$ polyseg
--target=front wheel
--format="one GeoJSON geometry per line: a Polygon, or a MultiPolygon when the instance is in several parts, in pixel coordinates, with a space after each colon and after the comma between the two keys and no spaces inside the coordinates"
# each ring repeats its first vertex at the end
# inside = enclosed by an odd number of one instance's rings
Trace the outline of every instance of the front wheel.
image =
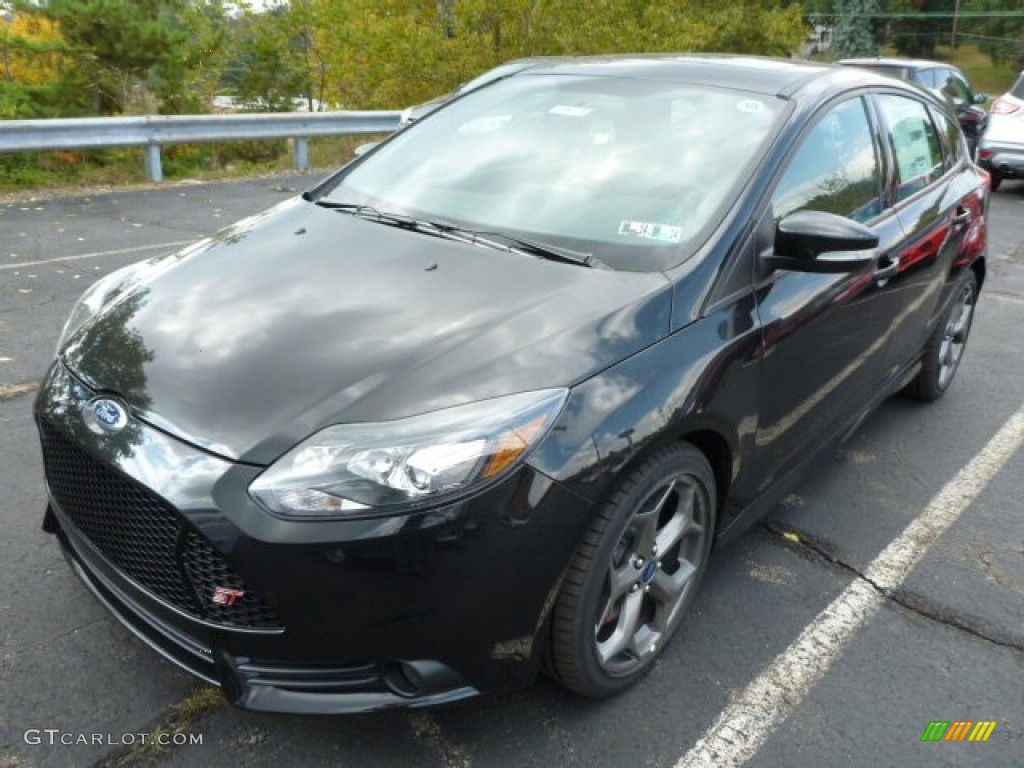
{"type": "Polygon", "coordinates": [[[713,471],[704,455],[691,444],[683,443],[660,449],[622,479],[612,497],[597,513],[575,553],[554,609],[546,668],[565,686],[588,697],[606,697],[626,688],[647,672],[681,622],[692,602],[708,562],[715,525],[716,494],[713,471]]]}
{"type": "Polygon", "coordinates": [[[972,324],[978,289],[977,280],[972,270],[966,269],[954,286],[954,298],[926,345],[923,357],[921,370],[905,389],[908,395],[930,403],[943,396],[951,383],[961,361],[972,324]]]}

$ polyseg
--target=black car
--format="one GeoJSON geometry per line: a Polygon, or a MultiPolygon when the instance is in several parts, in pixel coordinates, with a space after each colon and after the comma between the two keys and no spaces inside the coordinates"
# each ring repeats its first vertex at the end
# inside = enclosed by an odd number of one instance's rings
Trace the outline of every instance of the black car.
{"type": "Polygon", "coordinates": [[[925,401],[942,397],[958,368],[985,273],[987,185],[941,105],[919,89],[859,70],[762,59],[683,55],[564,60],[520,73],[462,97],[358,158],[318,187],[177,254],[127,268],[100,281],[75,306],[35,405],[50,500],[43,527],[56,535],[74,571],[115,615],[154,649],[252,710],[325,713],[427,705],[528,684],[541,668],[581,695],[602,697],[623,689],[646,673],[685,618],[714,546],[741,533],[886,397],[902,388],[925,401]]]}
{"type": "Polygon", "coordinates": [[[943,62],[925,60],[878,57],[840,60],[838,64],[865,68],[913,83],[933,93],[945,102],[950,111],[956,116],[965,135],[972,157],[980,137],[984,133],[988,118],[987,112],[981,107],[988,99],[985,95],[974,91],[964,73],[956,67],[943,62]]]}

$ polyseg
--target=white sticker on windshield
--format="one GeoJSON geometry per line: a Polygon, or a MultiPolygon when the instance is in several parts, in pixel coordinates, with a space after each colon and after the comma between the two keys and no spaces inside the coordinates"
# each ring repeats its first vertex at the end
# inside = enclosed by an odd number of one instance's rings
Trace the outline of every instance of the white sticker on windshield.
{"type": "Polygon", "coordinates": [[[666,243],[680,243],[682,236],[682,227],[673,225],[650,222],[624,220],[619,223],[618,235],[634,237],[666,243]]]}
{"type": "Polygon", "coordinates": [[[745,99],[738,102],[736,105],[737,110],[746,113],[757,113],[763,111],[765,107],[764,102],[754,99],[745,99]]]}
{"type": "Polygon", "coordinates": [[[567,105],[556,105],[549,110],[549,114],[552,114],[579,118],[584,117],[592,111],[590,108],[567,105]]]}
{"type": "Polygon", "coordinates": [[[506,125],[511,119],[511,115],[491,115],[476,118],[460,126],[457,130],[459,134],[471,134],[492,132],[500,129],[506,125]]]}

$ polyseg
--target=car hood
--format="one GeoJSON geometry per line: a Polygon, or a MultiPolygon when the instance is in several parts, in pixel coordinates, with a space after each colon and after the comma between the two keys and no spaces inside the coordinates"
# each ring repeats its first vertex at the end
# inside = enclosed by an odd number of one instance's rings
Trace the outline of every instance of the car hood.
{"type": "Polygon", "coordinates": [[[336,423],[388,420],[481,399],[540,388],[573,385],[659,339],[669,331],[670,285],[662,273],[632,273],[583,267],[442,239],[387,226],[293,199],[160,262],[118,294],[65,343],[61,358],[89,387],[123,397],[137,417],[224,457],[265,465],[319,428],[336,423]]]}

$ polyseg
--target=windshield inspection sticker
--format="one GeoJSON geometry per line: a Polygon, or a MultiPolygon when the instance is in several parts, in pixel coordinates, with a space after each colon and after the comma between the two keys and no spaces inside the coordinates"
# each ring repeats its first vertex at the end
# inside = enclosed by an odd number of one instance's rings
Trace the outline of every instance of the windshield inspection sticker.
{"type": "Polygon", "coordinates": [[[678,226],[648,222],[624,220],[619,223],[618,235],[635,237],[665,243],[680,243],[682,235],[682,227],[678,226]]]}
{"type": "Polygon", "coordinates": [[[755,99],[745,99],[740,101],[736,105],[736,109],[745,113],[757,113],[763,111],[765,107],[764,103],[755,99]]]}
{"type": "Polygon", "coordinates": [[[584,117],[592,111],[590,108],[567,105],[557,105],[548,110],[549,114],[559,115],[579,118],[584,117]]]}

